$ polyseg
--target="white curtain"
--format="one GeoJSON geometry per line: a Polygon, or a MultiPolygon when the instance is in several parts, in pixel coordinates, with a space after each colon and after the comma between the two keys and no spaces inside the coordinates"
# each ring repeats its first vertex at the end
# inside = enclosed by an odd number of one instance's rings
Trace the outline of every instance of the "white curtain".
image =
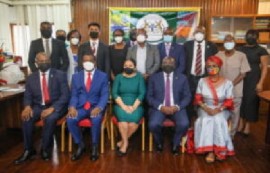
{"type": "Polygon", "coordinates": [[[5,52],[12,52],[12,45],[11,38],[10,23],[9,18],[6,16],[9,16],[9,9],[8,5],[1,3],[0,4],[0,13],[1,11],[0,20],[1,21],[0,28],[0,44],[5,52]]]}

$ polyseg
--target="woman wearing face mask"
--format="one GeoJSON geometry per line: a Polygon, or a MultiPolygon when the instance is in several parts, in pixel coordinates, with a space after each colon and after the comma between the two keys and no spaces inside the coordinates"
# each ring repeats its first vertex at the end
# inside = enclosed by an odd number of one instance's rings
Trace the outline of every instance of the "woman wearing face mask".
{"type": "Polygon", "coordinates": [[[67,40],[70,42],[70,46],[66,48],[68,49],[67,50],[69,58],[70,66],[69,64],[68,75],[68,79],[69,83],[71,83],[71,79],[73,74],[78,72],[79,71],[78,66],[78,54],[79,44],[81,40],[81,35],[78,30],[75,29],[70,31],[67,36],[67,40]]]}
{"type": "Polygon", "coordinates": [[[115,44],[109,46],[109,50],[111,66],[111,79],[114,80],[116,75],[120,74],[123,70],[123,65],[126,58],[128,47],[125,43],[124,40],[124,31],[121,29],[115,29],[113,33],[114,42],[115,44]]]}
{"type": "Polygon", "coordinates": [[[232,137],[234,136],[237,130],[240,117],[240,107],[242,99],[243,93],[242,94],[243,86],[243,80],[246,74],[246,73],[250,71],[250,67],[245,54],[239,51],[235,50],[235,41],[233,36],[231,35],[226,35],[224,41],[224,47],[225,51],[219,51],[217,55],[217,56],[221,58],[224,63],[225,64],[221,67],[221,71],[220,74],[226,78],[233,82],[234,87],[233,91],[234,97],[234,104],[235,106],[230,118],[232,124],[231,128],[231,132],[230,132],[232,137]]]}
{"type": "Polygon", "coordinates": [[[120,157],[126,154],[129,143],[128,140],[137,129],[140,121],[143,115],[143,111],[142,102],[144,98],[146,90],[143,76],[140,73],[136,72],[136,64],[134,60],[129,59],[124,62],[123,69],[123,73],[116,76],[116,77],[113,83],[112,96],[116,103],[115,108],[114,106],[114,111],[119,123],[118,127],[121,135],[121,140],[117,144],[118,151],[117,152],[120,157]]]}
{"type": "Polygon", "coordinates": [[[245,38],[247,44],[238,49],[242,52],[246,54],[249,63],[251,68],[251,72],[247,73],[245,79],[244,77],[243,96],[241,108],[241,117],[239,126],[238,131],[245,136],[248,136],[250,132],[250,122],[256,122],[258,119],[259,99],[257,93],[263,91],[263,84],[265,80],[267,74],[267,70],[269,55],[265,49],[258,45],[257,41],[259,36],[256,30],[248,30],[245,38]]]}
{"type": "Polygon", "coordinates": [[[210,56],[206,62],[206,66],[208,77],[203,78],[199,81],[195,96],[194,104],[198,106],[198,118],[195,123],[195,132],[194,136],[195,144],[195,152],[199,154],[207,154],[205,159],[207,163],[211,163],[215,161],[215,159],[220,160],[224,160],[227,156],[234,155],[234,149],[229,132],[226,117],[230,116],[230,111],[234,109],[233,98],[233,86],[232,82],[226,79],[219,74],[220,69],[223,63],[219,57],[215,56],[210,56]]]}

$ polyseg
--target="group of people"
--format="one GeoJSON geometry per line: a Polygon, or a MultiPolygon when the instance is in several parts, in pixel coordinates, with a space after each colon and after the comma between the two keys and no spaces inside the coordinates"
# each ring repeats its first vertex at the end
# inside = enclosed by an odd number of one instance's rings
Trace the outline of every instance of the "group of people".
{"type": "Polygon", "coordinates": [[[257,92],[262,91],[267,72],[268,58],[268,52],[257,44],[258,34],[256,30],[249,30],[246,34],[246,44],[238,50],[235,49],[236,43],[233,36],[227,35],[224,40],[224,51],[218,51],[216,45],[205,38],[205,28],[200,26],[194,30],[194,40],[188,41],[181,45],[174,42],[174,31],[170,28],[164,29],[163,42],[156,46],[147,43],[147,32],[142,28],[130,31],[130,41],[124,41],[124,32],[121,28],[113,31],[114,44],[107,46],[99,40],[101,27],[98,23],[93,22],[88,25],[89,41],[80,44],[81,36],[78,30],[72,30],[67,34],[62,30],[56,32],[57,39],[52,38],[52,25],[48,22],[41,22],[40,29],[42,38],[32,41],[29,54],[29,66],[33,73],[27,78],[24,100],[25,107],[22,113],[24,144],[24,153],[15,160],[15,164],[20,164],[31,158],[36,152],[33,145],[32,136],[35,122],[40,119],[44,120],[44,126],[42,134],[42,146],[41,155],[44,160],[49,160],[51,156],[52,140],[57,120],[63,116],[67,115],[67,125],[78,149],[71,157],[72,161],[80,159],[86,148],[78,122],[86,118],[91,119],[91,150],[90,159],[94,161],[98,159],[98,148],[101,124],[108,100],[111,93],[114,103],[114,114],[118,121],[118,126],[121,136],[121,140],[117,142],[117,155],[122,156],[126,155],[129,144],[129,139],[136,131],[143,116],[147,118],[149,130],[153,135],[157,152],[163,152],[162,124],[167,118],[174,122],[174,133],[172,141],[172,151],[173,155],[179,155],[180,140],[186,133],[196,114],[197,118],[194,124],[194,134],[195,152],[201,154],[206,152],[206,161],[224,160],[226,156],[234,154],[232,138],[238,132],[248,136],[250,123],[258,120],[258,101],[257,92]],[[228,119],[232,125],[231,131],[228,127],[228,119]],[[70,44],[69,46],[65,44],[66,37],[70,44]],[[67,78],[64,72],[68,72],[67,78]]]}

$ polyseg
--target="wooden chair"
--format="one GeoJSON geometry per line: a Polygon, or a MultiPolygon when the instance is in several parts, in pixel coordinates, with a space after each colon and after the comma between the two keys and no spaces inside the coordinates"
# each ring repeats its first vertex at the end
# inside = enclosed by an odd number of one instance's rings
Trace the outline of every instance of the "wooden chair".
{"type": "MultiPolygon", "coordinates": [[[[104,152],[104,144],[105,146],[104,141],[105,131],[107,116],[107,110],[106,108],[104,116],[102,120],[101,129],[101,133],[100,144],[101,144],[100,151],[102,155],[104,152]]],[[[81,120],[78,125],[79,125],[79,127],[89,128],[92,127],[92,124],[90,119],[88,118],[84,118],[86,119],[81,120]]],[[[69,133],[68,146],[68,151],[71,152],[72,152],[72,137],[71,133],[69,133]]]]}
{"type": "MultiPolygon", "coordinates": [[[[115,150],[115,146],[114,131],[114,126],[118,126],[118,121],[116,117],[114,116],[113,115],[110,122],[111,124],[111,131],[110,129],[111,133],[111,150],[115,150]]],[[[142,151],[145,151],[145,123],[144,116],[140,121],[139,125],[140,124],[142,128],[142,140],[141,138],[142,142],[141,147],[142,147],[142,151]]]]}
{"type": "MultiPolygon", "coordinates": [[[[167,118],[166,118],[164,122],[163,123],[163,127],[174,127],[175,125],[175,123],[171,120],[167,118]]],[[[150,131],[149,133],[149,151],[152,152],[153,150],[153,135],[150,131]]],[[[181,147],[182,145],[181,152],[184,153],[185,151],[185,146],[186,140],[186,136],[184,136],[183,138],[182,136],[181,145],[182,143],[181,147]]]]}
{"type": "MultiPolygon", "coordinates": [[[[57,121],[56,125],[59,126],[61,126],[61,152],[64,152],[65,150],[65,132],[66,122],[66,118],[65,116],[63,117],[57,121]]],[[[40,120],[36,122],[35,125],[37,127],[43,127],[44,125],[44,121],[42,120],[40,120]]]]}

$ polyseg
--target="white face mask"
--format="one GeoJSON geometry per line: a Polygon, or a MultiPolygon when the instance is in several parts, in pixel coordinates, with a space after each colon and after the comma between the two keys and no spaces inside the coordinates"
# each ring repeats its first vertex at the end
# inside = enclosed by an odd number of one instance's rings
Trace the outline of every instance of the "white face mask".
{"type": "Polygon", "coordinates": [[[78,45],[79,41],[79,39],[77,38],[71,38],[70,43],[73,45],[78,45]]]}
{"type": "Polygon", "coordinates": [[[123,41],[123,37],[121,36],[116,36],[114,39],[116,43],[121,43],[123,41]]]}
{"type": "Polygon", "coordinates": [[[227,50],[232,50],[235,46],[235,42],[225,42],[224,44],[224,48],[227,50]]]}
{"type": "Polygon", "coordinates": [[[200,42],[204,40],[204,34],[200,32],[196,33],[194,36],[196,41],[200,42]]]}
{"type": "Polygon", "coordinates": [[[146,38],[145,35],[141,34],[137,36],[137,42],[141,43],[145,42],[146,38]]]}
{"type": "Polygon", "coordinates": [[[92,71],[94,68],[94,64],[92,62],[86,61],[88,62],[84,62],[83,65],[84,69],[87,71],[92,71]]]}

